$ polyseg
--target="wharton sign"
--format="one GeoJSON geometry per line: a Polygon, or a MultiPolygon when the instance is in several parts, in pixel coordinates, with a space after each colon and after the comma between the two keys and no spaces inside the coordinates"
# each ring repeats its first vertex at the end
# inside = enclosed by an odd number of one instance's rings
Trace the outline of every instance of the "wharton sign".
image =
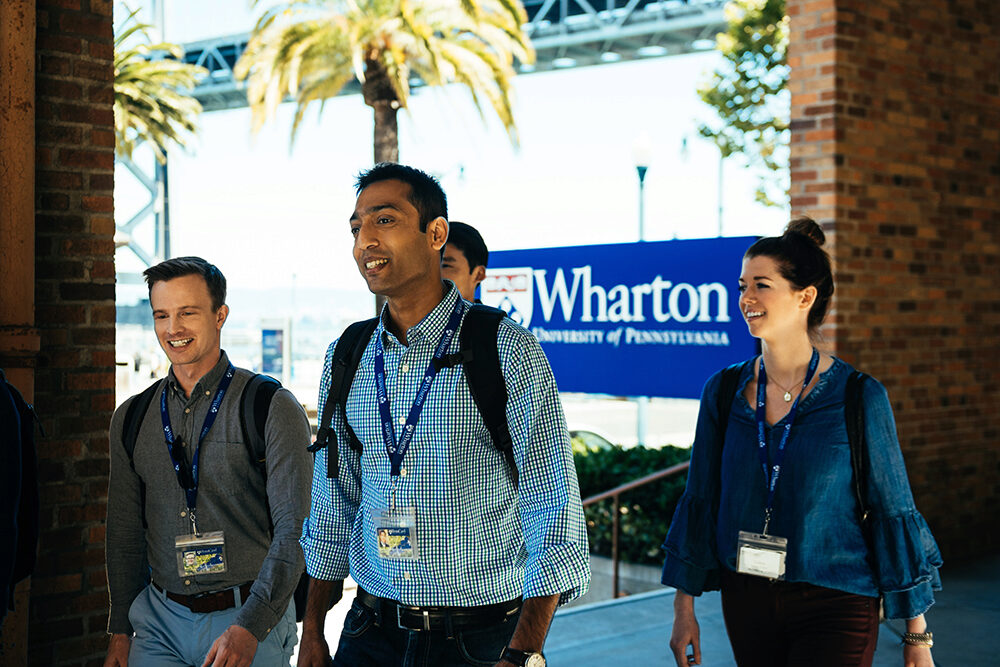
{"type": "Polygon", "coordinates": [[[705,381],[715,370],[757,354],[757,341],[750,336],[739,310],[738,280],[743,252],[757,239],[746,237],[653,242],[490,252],[490,267],[481,288],[481,301],[500,308],[536,336],[549,358],[561,391],[633,396],[699,398],[705,381]]]}

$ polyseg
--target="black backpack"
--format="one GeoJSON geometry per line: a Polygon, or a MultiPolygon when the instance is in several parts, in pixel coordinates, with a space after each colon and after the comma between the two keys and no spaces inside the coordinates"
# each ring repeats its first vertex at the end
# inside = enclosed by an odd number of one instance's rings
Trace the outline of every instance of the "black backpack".
{"type": "Polygon", "coordinates": [[[0,369],[0,458],[3,483],[0,487],[3,496],[0,533],[9,544],[0,550],[0,623],[9,609],[13,610],[14,590],[17,583],[31,575],[35,566],[39,531],[39,499],[37,469],[37,458],[34,439],[35,424],[40,424],[32,405],[28,404],[16,387],[8,383],[2,369],[0,369]]]}
{"type": "MultiPolygon", "coordinates": [[[[281,386],[280,382],[268,375],[256,374],[246,384],[240,397],[240,420],[244,444],[253,465],[267,481],[265,428],[271,402],[274,395],[281,386]]],[[[142,422],[153,399],[158,396],[163,380],[158,380],[136,397],[126,411],[123,428],[122,442],[134,471],[134,451],[142,422]]],[[[307,575],[303,572],[293,596],[297,621],[303,621],[308,582],[307,575]]],[[[145,511],[145,484],[140,480],[140,490],[143,525],[146,526],[145,511]]]]}
{"type": "MultiPolygon", "coordinates": [[[[476,303],[469,310],[464,319],[459,336],[459,352],[445,355],[437,365],[439,370],[462,364],[470,392],[488,430],[494,445],[505,457],[515,489],[518,483],[518,472],[513,453],[513,445],[506,419],[507,393],[496,343],[499,325],[506,315],[502,310],[476,303]]],[[[331,382],[327,398],[322,408],[316,440],[309,450],[314,453],[325,448],[327,452],[327,474],[331,480],[339,475],[336,435],[331,426],[334,409],[338,411],[346,425],[350,448],[361,454],[363,445],[347,422],[345,409],[352,382],[363,354],[378,323],[378,317],[351,324],[340,337],[333,353],[331,382]]]]}
{"type": "MultiPolygon", "coordinates": [[[[868,525],[869,512],[863,483],[868,465],[868,454],[864,434],[863,385],[870,376],[860,371],[854,370],[849,376],[846,383],[845,398],[845,422],[850,448],[855,493],[858,504],[859,521],[866,539],[870,540],[868,525]]],[[[722,371],[719,390],[717,396],[717,407],[719,414],[719,431],[720,445],[724,445],[725,436],[730,410],[738,388],[740,378],[744,368],[754,363],[755,358],[747,361],[729,366],[722,371]]]]}

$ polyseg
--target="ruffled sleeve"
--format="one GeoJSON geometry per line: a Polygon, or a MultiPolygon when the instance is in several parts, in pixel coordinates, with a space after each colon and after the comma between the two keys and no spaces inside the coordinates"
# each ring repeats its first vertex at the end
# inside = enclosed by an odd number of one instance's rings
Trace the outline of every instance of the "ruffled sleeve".
{"type": "Polygon", "coordinates": [[[706,382],[702,395],[686,488],[677,505],[663,548],[666,554],[661,580],[664,585],[672,586],[692,595],[719,588],[719,563],[715,541],[719,492],[721,450],[718,441],[718,413],[716,398],[720,383],[720,374],[716,373],[706,382]]]}
{"type": "Polygon", "coordinates": [[[869,458],[867,499],[873,513],[869,520],[874,576],[883,597],[886,618],[912,618],[926,612],[934,602],[933,591],[941,588],[938,568],[943,564],[940,552],[927,524],[915,506],[910,488],[887,393],[882,384],[869,379],[864,390],[865,416],[865,437],[869,458]]]}

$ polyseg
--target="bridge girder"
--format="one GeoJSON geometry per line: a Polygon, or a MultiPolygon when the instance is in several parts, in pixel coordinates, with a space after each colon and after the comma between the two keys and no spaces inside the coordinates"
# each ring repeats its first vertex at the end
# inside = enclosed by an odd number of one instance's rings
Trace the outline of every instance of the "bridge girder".
{"type": "MultiPolygon", "coordinates": [[[[521,73],[546,71],[687,53],[713,47],[715,34],[725,29],[724,0],[555,0],[524,0],[529,19],[525,28],[536,50],[537,60],[533,66],[520,65],[521,73]]],[[[246,47],[249,33],[191,42],[184,45],[184,60],[205,67],[209,73],[193,92],[206,111],[247,107],[244,85],[233,78],[233,68],[246,47]]],[[[356,82],[344,88],[343,94],[359,93],[360,89],[356,82]]]]}

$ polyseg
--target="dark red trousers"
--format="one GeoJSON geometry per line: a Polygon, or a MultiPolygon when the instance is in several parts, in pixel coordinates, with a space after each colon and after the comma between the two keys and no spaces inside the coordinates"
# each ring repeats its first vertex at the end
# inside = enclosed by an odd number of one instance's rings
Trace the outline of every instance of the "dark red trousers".
{"type": "Polygon", "coordinates": [[[737,664],[741,667],[871,667],[878,637],[879,599],[820,587],[804,583],[790,583],[725,571],[722,575],[722,605],[727,630],[737,664]]]}

